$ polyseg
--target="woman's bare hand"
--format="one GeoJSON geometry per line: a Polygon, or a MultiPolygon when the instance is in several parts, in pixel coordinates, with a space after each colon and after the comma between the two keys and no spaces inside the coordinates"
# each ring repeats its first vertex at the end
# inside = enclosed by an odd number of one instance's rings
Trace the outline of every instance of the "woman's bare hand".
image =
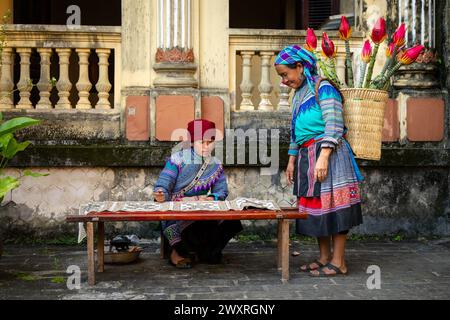
{"type": "Polygon", "coordinates": [[[286,170],[286,178],[288,185],[291,185],[293,182],[294,175],[295,161],[296,157],[290,155],[289,160],[286,170]]]}
{"type": "Polygon", "coordinates": [[[316,181],[321,182],[325,181],[326,178],[328,174],[329,157],[333,149],[329,148],[323,148],[320,154],[318,159],[317,159],[314,171],[314,177],[316,181]]]}

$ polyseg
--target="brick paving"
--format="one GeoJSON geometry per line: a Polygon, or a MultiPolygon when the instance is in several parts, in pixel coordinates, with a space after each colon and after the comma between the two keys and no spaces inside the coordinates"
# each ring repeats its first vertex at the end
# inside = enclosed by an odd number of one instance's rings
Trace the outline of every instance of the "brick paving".
{"type": "Polygon", "coordinates": [[[253,242],[249,243],[233,242],[224,250],[225,263],[220,265],[206,265],[200,264],[189,270],[176,269],[159,258],[159,244],[146,242],[139,261],[128,265],[106,265],[105,273],[97,274],[97,284],[92,287],[87,286],[86,263],[86,253],[84,246],[32,246],[6,245],[4,255],[0,260],[0,299],[33,299],[64,300],[93,299],[120,300],[124,299],[175,300],[201,300],[205,299],[222,300],[281,300],[309,299],[313,300],[346,299],[350,300],[368,299],[383,300],[416,299],[450,299],[450,238],[431,241],[349,241],[347,252],[348,275],[330,278],[314,278],[298,271],[299,265],[316,259],[317,245],[295,241],[291,245],[291,250],[301,251],[299,256],[290,256],[290,281],[282,283],[276,265],[276,243],[253,242]],[[81,288],[73,290],[67,288],[66,282],[68,275],[66,271],[69,265],[78,265],[81,270],[81,288]],[[381,273],[381,289],[368,289],[367,282],[371,274],[366,271],[370,265],[379,266],[381,273]]]}

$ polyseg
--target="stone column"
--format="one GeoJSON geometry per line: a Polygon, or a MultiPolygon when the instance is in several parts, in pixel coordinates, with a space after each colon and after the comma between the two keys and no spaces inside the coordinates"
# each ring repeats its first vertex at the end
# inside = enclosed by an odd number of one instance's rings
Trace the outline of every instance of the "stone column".
{"type": "Polygon", "coordinates": [[[418,89],[423,90],[437,88],[440,86],[439,73],[439,66],[436,62],[437,58],[433,50],[436,46],[435,40],[436,0],[399,0],[396,6],[390,9],[395,13],[395,24],[403,22],[407,25],[407,32],[405,36],[407,48],[419,43],[431,48],[431,50],[425,50],[414,63],[402,67],[395,73],[393,85],[397,90],[404,90],[418,89]]]}
{"type": "Polygon", "coordinates": [[[192,0],[158,0],[157,5],[157,29],[157,50],[155,60],[157,61],[153,67],[157,74],[153,84],[156,87],[198,87],[198,82],[194,75],[197,70],[197,65],[194,61],[194,56],[192,42],[192,0]]]}
{"type": "Polygon", "coordinates": [[[398,0],[397,5],[389,9],[395,13],[395,19],[394,23],[397,25],[404,22],[407,27],[407,32],[405,36],[406,44],[409,47],[417,43],[426,44],[432,48],[436,47],[435,39],[436,27],[436,0],[398,0]]]}

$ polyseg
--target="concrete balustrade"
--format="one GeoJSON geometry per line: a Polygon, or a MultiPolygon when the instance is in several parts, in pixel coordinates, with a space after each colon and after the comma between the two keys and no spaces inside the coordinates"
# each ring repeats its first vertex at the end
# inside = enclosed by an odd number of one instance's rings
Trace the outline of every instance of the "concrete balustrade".
{"type": "Polygon", "coordinates": [[[6,29],[7,41],[1,57],[0,76],[0,110],[29,109],[47,110],[56,109],[75,109],[86,110],[90,109],[107,110],[120,107],[120,80],[121,38],[120,27],[101,27],[91,28],[82,26],[76,30],[70,29],[65,26],[33,25],[8,25],[6,29]],[[37,88],[40,97],[34,97],[34,106],[31,99],[33,87],[37,88]],[[114,72],[111,72],[110,55],[114,55],[114,72]],[[32,70],[40,70],[38,78],[32,75],[32,70]],[[19,99],[14,100],[14,94],[17,90],[19,99]],[[57,98],[53,99],[52,92],[57,93],[57,98]],[[14,74],[20,74],[19,79],[15,79],[14,74]],[[114,92],[110,92],[114,85],[114,92]],[[98,59],[91,58],[96,55],[98,59]],[[109,78],[113,73],[113,79],[109,78]],[[97,89],[93,93],[92,88],[97,89]]]}
{"type": "MultiPolygon", "coordinates": [[[[306,33],[305,31],[275,30],[230,29],[229,41],[230,45],[229,77],[230,81],[229,86],[232,99],[231,106],[231,111],[285,111],[289,110],[289,98],[294,92],[281,84],[281,79],[277,74],[273,66],[276,55],[286,46],[292,44],[304,45],[306,33]]],[[[339,39],[336,31],[327,32],[337,48],[337,54],[335,58],[336,70],[338,76],[342,82],[345,78],[345,49],[344,42],[339,39]]],[[[363,39],[361,32],[355,31],[350,42],[351,52],[359,52],[363,39]]],[[[320,51],[321,31],[315,31],[318,38],[318,48],[320,51]]],[[[353,61],[355,71],[359,61],[353,61]]],[[[356,58],[360,55],[354,54],[352,58],[356,58]]]]}

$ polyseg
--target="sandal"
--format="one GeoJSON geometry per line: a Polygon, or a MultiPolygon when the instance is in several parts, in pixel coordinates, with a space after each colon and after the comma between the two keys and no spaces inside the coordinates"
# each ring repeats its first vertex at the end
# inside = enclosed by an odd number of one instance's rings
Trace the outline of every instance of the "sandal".
{"type": "Polygon", "coordinates": [[[326,265],[321,268],[314,270],[318,272],[317,274],[315,273],[310,272],[310,276],[315,277],[333,277],[339,275],[344,275],[344,276],[348,274],[348,272],[344,272],[336,266],[330,263],[327,263],[326,265]],[[325,267],[329,269],[330,270],[332,270],[336,273],[325,273],[323,270],[325,267]]]}
{"type": "Polygon", "coordinates": [[[169,257],[168,263],[169,261],[169,264],[177,268],[182,269],[188,269],[192,268],[192,261],[188,258],[183,258],[176,263],[172,262],[172,261],[169,257]]]}
{"type": "Polygon", "coordinates": [[[304,266],[306,266],[305,270],[304,268],[303,270],[302,265],[299,269],[300,271],[305,272],[309,272],[313,270],[316,270],[325,266],[323,263],[322,263],[317,259],[315,260],[309,264],[304,266]],[[312,264],[314,263],[319,266],[316,268],[311,268],[310,265],[312,264]]]}

